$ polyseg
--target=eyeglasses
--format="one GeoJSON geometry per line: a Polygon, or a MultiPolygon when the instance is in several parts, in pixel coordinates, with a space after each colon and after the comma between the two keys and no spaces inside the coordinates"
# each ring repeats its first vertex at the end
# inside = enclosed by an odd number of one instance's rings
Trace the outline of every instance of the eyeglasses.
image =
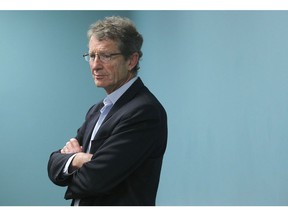
{"type": "Polygon", "coordinates": [[[105,53],[94,53],[88,54],[90,53],[85,53],[83,56],[86,61],[89,62],[94,62],[96,58],[97,55],[98,57],[98,58],[101,62],[105,63],[109,62],[112,58],[114,56],[118,55],[122,55],[122,53],[113,53],[109,54],[105,53]]]}

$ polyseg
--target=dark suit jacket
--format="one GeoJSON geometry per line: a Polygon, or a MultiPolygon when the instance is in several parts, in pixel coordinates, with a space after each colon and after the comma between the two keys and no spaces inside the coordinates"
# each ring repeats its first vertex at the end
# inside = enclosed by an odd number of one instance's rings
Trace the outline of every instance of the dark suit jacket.
{"type": "MultiPolygon", "coordinates": [[[[167,118],[165,110],[152,93],[145,87],[139,77],[126,92],[119,98],[110,111],[93,139],[90,152],[93,156],[90,162],[85,163],[82,167],[69,176],[63,175],[63,169],[67,161],[71,154],[62,154],[58,151],[53,152],[50,156],[48,164],[48,175],[52,182],[60,186],[68,186],[64,199],[81,199],[80,205],[109,205],[107,206],[122,205],[130,206],[135,205],[155,205],[156,196],[162,163],[163,156],[166,148],[167,138],[167,118]]],[[[87,149],[94,126],[100,114],[99,111],[104,104],[100,103],[91,107],[86,116],[85,122],[78,130],[76,138],[83,147],[84,151],[87,149]]]]}

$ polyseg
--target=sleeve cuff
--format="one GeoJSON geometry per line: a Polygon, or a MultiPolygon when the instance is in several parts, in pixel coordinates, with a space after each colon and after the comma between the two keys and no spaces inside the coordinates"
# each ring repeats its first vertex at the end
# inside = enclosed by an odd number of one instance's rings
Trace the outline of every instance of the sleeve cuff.
{"type": "Polygon", "coordinates": [[[77,154],[75,154],[71,156],[66,163],[64,168],[63,173],[65,175],[72,175],[74,172],[69,173],[69,167],[73,159],[76,155],[77,154]]]}

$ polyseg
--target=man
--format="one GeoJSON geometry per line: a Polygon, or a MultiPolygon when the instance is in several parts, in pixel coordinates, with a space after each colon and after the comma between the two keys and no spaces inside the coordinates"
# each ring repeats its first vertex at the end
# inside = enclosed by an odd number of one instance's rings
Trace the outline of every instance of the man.
{"type": "Polygon", "coordinates": [[[167,118],[165,110],[156,98],[145,86],[137,74],[139,67],[139,60],[142,55],[141,49],[143,41],[142,37],[137,31],[134,25],[129,19],[120,17],[108,17],[91,25],[88,31],[89,52],[83,56],[89,61],[92,75],[97,86],[105,89],[107,96],[104,101],[91,107],[88,112],[84,124],[78,129],[76,138],[70,139],[62,149],[54,152],[50,156],[48,164],[48,175],[52,182],[60,186],[68,186],[64,199],[72,199],[72,205],[104,205],[108,206],[121,205],[131,206],[136,205],[155,205],[155,203],[163,157],[166,148],[167,138],[167,118]]]}

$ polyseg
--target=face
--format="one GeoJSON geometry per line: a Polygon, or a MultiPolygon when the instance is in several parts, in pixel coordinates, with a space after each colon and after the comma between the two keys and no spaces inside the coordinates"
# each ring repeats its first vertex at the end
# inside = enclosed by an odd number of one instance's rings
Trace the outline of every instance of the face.
{"type": "MultiPolygon", "coordinates": [[[[123,55],[116,55],[111,57],[111,60],[105,63],[100,60],[98,56],[96,57],[94,61],[90,61],[90,66],[94,81],[97,87],[103,87],[108,95],[123,85],[127,82],[134,77],[134,73],[130,71],[137,63],[138,59],[138,55],[136,53],[126,60],[123,55]],[[136,64],[134,63],[136,59],[136,64]]],[[[109,54],[116,53],[120,53],[117,42],[110,40],[104,40],[100,41],[96,39],[96,38],[92,36],[89,42],[89,53],[95,53],[99,54],[102,53],[109,54]]]]}

